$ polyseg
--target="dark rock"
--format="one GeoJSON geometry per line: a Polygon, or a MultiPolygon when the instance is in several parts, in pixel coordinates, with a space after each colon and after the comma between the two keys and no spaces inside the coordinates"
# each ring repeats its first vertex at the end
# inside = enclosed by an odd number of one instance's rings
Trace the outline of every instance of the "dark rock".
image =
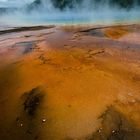
{"type": "Polygon", "coordinates": [[[121,113],[115,109],[115,108],[111,106],[100,116],[100,119],[102,119],[101,129],[100,127],[90,138],[87,138],[87,140],[140,140],[140,130],[138,130],[134,124],[129,120],[121,113]]]}
{"type": "Polygon", "coordinates": [[[38,86],[37,88],[35,88],[28,92],[24,94],[25,99],[23,104],[24,108],[24,111],[28,114],[26,115],[33,116],[36,114],[36,113],[39,106],[40,106],[44,96],[43,90],[42,92],[38,86]]]}

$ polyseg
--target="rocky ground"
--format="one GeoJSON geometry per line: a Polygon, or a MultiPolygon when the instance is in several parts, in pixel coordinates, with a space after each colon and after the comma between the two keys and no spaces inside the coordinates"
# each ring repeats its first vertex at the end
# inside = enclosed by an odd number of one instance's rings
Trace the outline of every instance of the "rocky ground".
{"type": "Polygon", "coordinates": [[[10,28],[9,29],[0,31],[0,136],[2,140],[89,140],[140,140],[140,53],[140,25],[117,25],[115,26],[89,26],[81,27],[77,26],[57,27],[51,26],[47,27],[43,26],[10,28]]]}

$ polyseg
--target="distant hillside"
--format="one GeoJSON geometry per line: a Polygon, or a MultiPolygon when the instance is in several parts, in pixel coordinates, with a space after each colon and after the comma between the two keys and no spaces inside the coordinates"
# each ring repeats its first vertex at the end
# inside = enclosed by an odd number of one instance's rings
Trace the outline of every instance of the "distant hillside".
{"type": "MultiPolygon", "coordinates": [[[[102,4],[107,4],[111,6],[117,6],[121,8],[126,8],[128,9],[134,6],[135,5],[140,5],[140,0],[52,0],[51,1],[54,7],[62,10],[66,8],[72,8],[76,6],[74,5],[80,5],[83,1],[87,1],[88,2],[90,1],[90,6],[91,5],[96,6],[96,7],[101,5],[102,4]]],[[[48,1],[49,0],[36,0],[29,6],[32,10],[32,8],[39,7],[42,3],[47,5],[48,1]]]]}

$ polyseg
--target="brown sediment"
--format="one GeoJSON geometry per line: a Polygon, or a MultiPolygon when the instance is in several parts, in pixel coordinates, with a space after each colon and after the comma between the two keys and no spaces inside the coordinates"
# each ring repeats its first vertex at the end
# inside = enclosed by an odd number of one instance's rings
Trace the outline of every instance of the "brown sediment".
{"type": "Polygon", "coordinates": [[[138,24],[132,24],[128,25],[124,24],[126,25],[114,25],[108,26],[110,25],[106,26],[104,26],[92,27],[94,28],[90,27],[91,28],[85,27],[89,29],[84,29],[80,30],[79,28],[80,32],[88,32],[92,30],[104,29],[115,28],[119,28],[132,29],[132,28],[135,29],[140,27],[138,24]]]}
{"type": "Polygon", "coordinates": [[[105,36],[107,36],[109,38],[117,39],[129,33],[130,31],[130,29],[129,29],[125,27],[126,28],[122,27],[115,27],[117,28],[113,28],[107,29],[105,31],[105,36]]]}
{"type": "MultiPolygon", "coordinates": [[[[139,45],[140,41],[130,42],[127,40],[128,34],[133,36],[139,37],[140,30],[139,25],[131,25],[127,26],[114,26],[101,29],[99,27],[93,36],[81,33],[81,29],[71,29],[67,30],[61,27],[51,29],[51,34],[48,34],[46,30],[41,32],[37,30],[34,36],[30,36],[30,32],[28,32],[28,37],[24,36],[21,41],[16,38],[16,33],[12,34],[7,34],[7,38],[13,38],[10,40],[6,40],[6,36],[1,36],[5,41],[5,47],[3,49],[3,44],[0,44],[0,57],[1,61],[0,70],[0,86],[1,90],[0,97],[0,113],[4,113],[0,118],[0,130],[0,137],[3,139],[8,140],[12,137],[16,140],[30,140],[34,139],[43,140],[76,140],[96,140],[133,139],[135,140],[140,139],[140,106],[139,108],[140,98],[139,94],[140,90],[140,50],[139,45]],[[12,46],[6,46],[8,44],[12,44],[12,46]],[[100,36],[101,31],[104,35],[100,36]],[[41,38],[38,37],[41,34],[41,38]]],[[[94,29],[89,29],[87,33],[94,29]]],[[[23,31],[19,34],[23,35],[23,31]]]]}
{"type": "MultiPolygon", "coordinates": [[[[0,35],[11,33],[17,32],[30,31],[42,30],[47,29],[53,28],[55,26],[29,26],[31,27],[27,26],[29,27],[16,27],[12,29],[2,30],[0,31],[0,35]]],[[[28,36],[24,36],[26,37],[30,37],[29,34],[28,36]]]]}
{"type": "Polygon", "coordinates": [[[82,33],[87,33],[85,34],[90,35],[98,37],[107,37],[113,39],[118,39],[127,34],[134,31],[135,32],[137,28],[138,30],[139,26],[140,25],[135,25],[136,24],[132,25],[121,25],[111,26],[97,27],[84,30],[80,31],[82,33]]]}

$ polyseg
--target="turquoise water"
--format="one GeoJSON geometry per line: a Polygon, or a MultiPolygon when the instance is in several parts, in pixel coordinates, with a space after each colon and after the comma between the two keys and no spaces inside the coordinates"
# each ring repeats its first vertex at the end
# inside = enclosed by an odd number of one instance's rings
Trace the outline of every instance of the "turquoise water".
{"type": "Polygon", "coordinates": [[[138,23],[140,22],[140,11],[139,9],[135,9],[135,10],[128,11],[120,10],[106,10],[88,11],[75,11],[55,12],[39,12],[41,13],[36,12],[28,14],[22,13],[16,13],[12,15],[6,15],[1,18],[1,20],[3,23],[7,23],[16,25],[36,25],[40,24],[45,25],[43,24],[48,25],[52,24],[57,25],[67,25],[86,24],[104,24],[123,23],[127,22],[138,23]]]}

